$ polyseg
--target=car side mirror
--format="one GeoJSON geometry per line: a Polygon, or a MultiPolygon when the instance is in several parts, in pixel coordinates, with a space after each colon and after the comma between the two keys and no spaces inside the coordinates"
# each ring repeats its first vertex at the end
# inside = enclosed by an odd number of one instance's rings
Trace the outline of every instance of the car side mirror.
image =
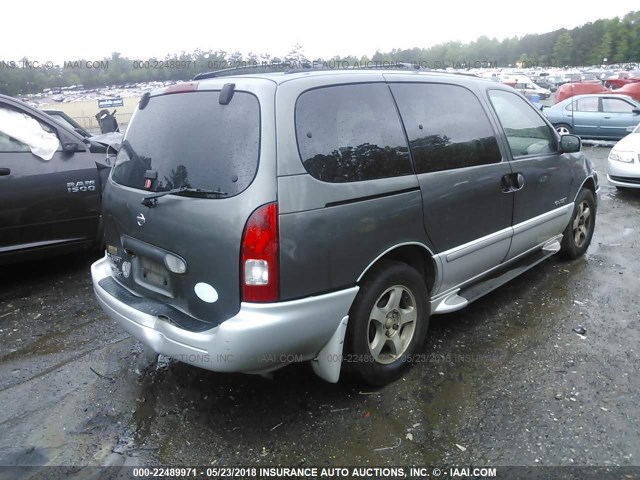
{"type": "Polygon", "coordinates": [[[581,141],[580,137],[573,135],[563,135],[560,139],[560,149],[562,153],[573,153],[581,151],[581,141]]]}
{"type": "Polygon", "coordinates": [[[635,108],[633,109],[632,110],[633,114],[640,114],[640,108],[635,108]]]}
{"type": "Polygon", "coordinates": [[[66,142],[64,143],[63,144],[63,151],[67,153],[74,153],[78,151],[79,147],[77,143],[73,142],[66,142]]]}
{"type": "Polygon", "coordinates": [[[72,154],[77,152],[86,151],[86,149],[83,143],[69,133],[65,131],[58,130],[58,136],[64,152],[68,154],[72,154]]]}

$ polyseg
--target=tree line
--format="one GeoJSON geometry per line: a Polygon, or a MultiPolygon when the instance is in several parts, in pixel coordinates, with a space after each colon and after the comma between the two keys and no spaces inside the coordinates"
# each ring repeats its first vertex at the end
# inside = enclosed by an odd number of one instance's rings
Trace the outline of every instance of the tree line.
{"type": "Polygon", "coordinates": [[[394,50],[387,53],[375,52],[374,60],[393,60],[401,58],[409,58],[434,62],[443,61],[450,65],[455,62],[460,63],[465,61],[472,66],[476,62],[490,62],[500,67],[514,66],[518,64],[562,68],[566,67],[638,63],[640,59],[640,10],[626,14],[623,18],[601,19],[575,28],[571,30],[562,29],[542,34],[530,34],[519,37],[508,38],[501,41],[483,35],[472,43],[449,42],[424,49],[394,50]]]}
{"type": "Polygon", "coordinates": [[[58,66],[48,62],[38,62],[23,58],[18,61],[0,61],[0,93],[11,95],[37,94],[47,88],[64,87],[79,85],[89,88],[154,81],[168,81],[189,80],[199,73],[236,66],[253,65],[272,68],[294,64],[298,66],[307,61],[317,64],[363,65],[377,62],[395,64],[402,62],[433,68],[471,68],[475,66],[487,66],[500,67],[517,66],[563,67],[636,63],[640,61],[640,11],[633,11],[621,18],[601,19],[569,30],[562,29],[542,34],[532,34],[500,40],[483,36],[470,43],[448,42],[426,48],[394,49],[389,52],[376,51],[371,57],[337,56],[330,59],[307,59],[300,45],[295,45],[287,55],[281,58],[265,54],[230,52],[219,50],[197,50],[193,52],[169,55],[164,58],[134,59],[124,57],[119,53],[113,53],[110,58],[70,60],[58,66]]]}

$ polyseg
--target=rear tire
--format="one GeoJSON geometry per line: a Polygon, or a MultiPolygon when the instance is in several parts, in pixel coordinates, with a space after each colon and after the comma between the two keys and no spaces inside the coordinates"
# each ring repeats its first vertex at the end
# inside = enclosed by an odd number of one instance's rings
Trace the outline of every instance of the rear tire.
{"type": "Polygon", "coordinates": [[[430,309],[427,290],[424,280],[416,270],[404,263],[393,261],[382,261],[368,273],[351,308],[345,342],[345,353],[343,359],[343,366],[347,372],[359,380],[370,385],[381,386],[398,379],[411,365],[424,343],[427,331],[430,309]]]}
{"type": "Polygon", "coordinates": [[[576,198],[574,209],[571,220],[563,233],[563,238],[561,244],[560,256],[566,259],[576,259],[582,256],[586,251],[590,243],[595,229],[596,213],[595,199],[591,190],[583,189],[576,198]]]}
{"type": "Polygon", "coordinates": [[[572,129],[569,125],[565,124],[559,124],[554,126],[557,132],[561,135],[566,135],[573,134],[573,130],[572,129]]]}

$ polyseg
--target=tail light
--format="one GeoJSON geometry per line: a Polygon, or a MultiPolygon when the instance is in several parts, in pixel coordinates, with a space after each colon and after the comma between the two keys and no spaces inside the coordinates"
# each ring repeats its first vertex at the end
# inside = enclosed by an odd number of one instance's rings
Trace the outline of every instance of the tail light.
{"type": "Polygon", "coordinates": [[[166,87],[162,93],[164,94],[181,93],[181,92],[194,91],[198,89],[198,82],[185,82],[176,84],[166,87]]]}
{"type": "Polygon", "coordinates": [[[270,302],[279,300],[278,235],[278,214],[277,203],[271,203],[260,207],[252,213],[245,226],[242,240],[241,261],[242,295],[242,300],[246,302],[270,302]]]}

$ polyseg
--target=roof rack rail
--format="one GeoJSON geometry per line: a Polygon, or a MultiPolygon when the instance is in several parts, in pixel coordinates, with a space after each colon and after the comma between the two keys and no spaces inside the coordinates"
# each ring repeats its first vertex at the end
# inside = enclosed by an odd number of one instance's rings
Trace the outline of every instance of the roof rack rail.
{"type": "Polygon", "coordinates": [[[408,62],[397,62],[389,65],[379,64],[375,64],[364,66],[353,66],[333,68],[325,66],[323,65],[331,62],[329,61],[317,65],[310,63],[303,64],[302,68],[291,68],[283,72],[286,74],[303,72],[311,70],[339,70],[343,71],[356,70],[400,70],[398,69],[417,71],[429,71],[431,70],[408,62]]]}
{"type": "Polygon", "coordinates": [[[211,78],[222,77],[232,75],[239,72],[248,73],[246,72],[253,73],[250,71],[260,71],[260,73],[265,73],[265,71],[269,73],[281,72],[286,73],[293,73],[317,69],[324,69],[321,67],[314,67],[311,61],[305,61],[303,62],[295,62],[302,66],[300,67],[290,67],[287,62],[268,64],[259,64],[216,70],[209,72],[203,72],[194,76],[193,80],[201,80],[211,78]]]}
{"type": "Polygon", "coordinates": [[[322,65],[313,63],[309,61],[299,62],[301,67],[292,67],[288,68],[283,72],[286,74],[298,73],[313,70],[327,70],[327,68],[324,68],[322,65]]]}
{"type": "Polygon", "coordinates": [[[459,71],[455,72],[444,72],[451,75],[457,75],[470,77],[477,78],[483,78],[478,75],[470,72],[462,72],[459,71]]]}
{"type": "Polygon", "coordinates": [[[352,70],[404,70],[416,72],[431,72],[444,73],[452,75],[460,75],[474,77],[478,75],[468,72],[441,72],[437,70],[409,62],[395,62],[388,64],[375,64],[364,66],[354,66],[338,68],[332,68],[308,61],[298,63],[299,66],[293,67],[287,65],[287,63],[262,65],[258,64],[217,70],[209,72],[198,73],[193,79],[194,81],[233,75],[237,73],[280,73],[289,74],[322,70],[341,70],[345,71],[352,70]]]}
{"type": "Polygon", "coordinates": [[[255,64],[257,65],[248,65],[239,67],[235,67],[224,69],[217,70],[209,72],[203,72],[198,74],[194,76],[193,80],[202,80],[211,78],[222,77],[232,75],[238,72],[245,72],[255,70],[255,71],[269,69],[269,71],[283,71],[285,70],[284,66],[280,68],[276,65],[272,67],[268,67],[263,65],[255,64]]]}

